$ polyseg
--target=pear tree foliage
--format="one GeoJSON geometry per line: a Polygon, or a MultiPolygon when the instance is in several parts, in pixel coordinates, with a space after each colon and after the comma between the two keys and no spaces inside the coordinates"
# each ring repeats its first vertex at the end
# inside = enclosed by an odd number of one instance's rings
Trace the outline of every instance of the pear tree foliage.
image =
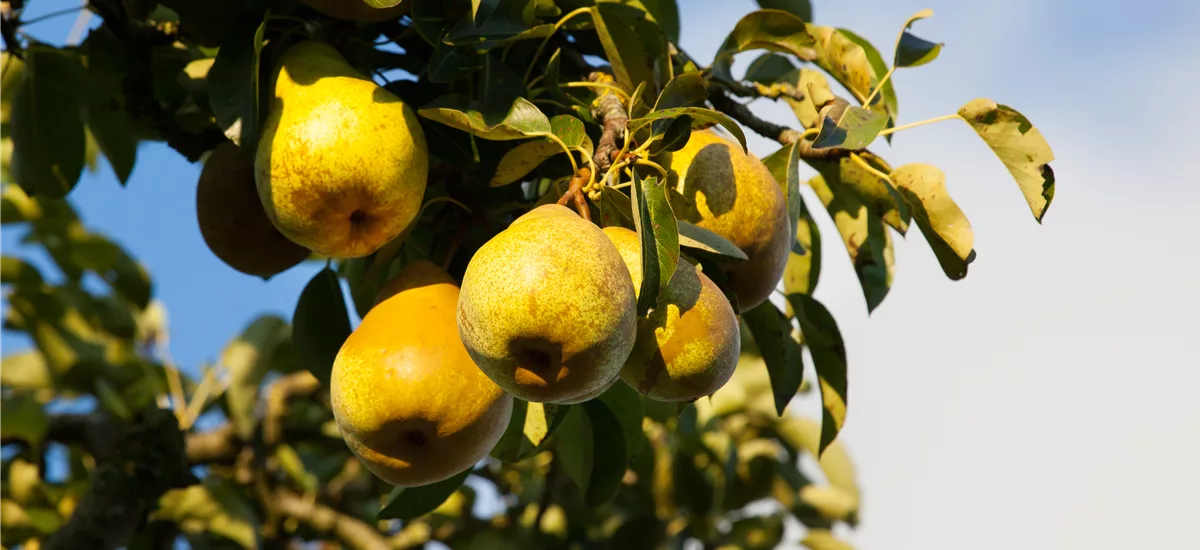
{"type": "MultiPolygon", "coordinates": [[[[435,540],[453,548],[675,548],[694,540],[705,548],[756,549],[797,542],[815,550],[851,547],[835,533],[858,525],[861,496],[850,456],[838,438],[850,406],[847,370],[854,363],[832,314],[815,298],[824,247],[839,242],[847,249],[869,310],[881,306],[894,279],[893,242],[915,225],[950,280],[963,279],[976,255],[969,216],[951,198],[958,185],[932,164],[889,165],[885,145],[905,129],[933,122],[968,125],[996,155],[1040,224],[1054,196],[1053,153],[1035,126],[1020,111],[990,98],[967,98],[944,118],[904,121],[892,75],[935,61],[944,44],[916,35],[930,10],[916,12],[883,48],[849,29],[854,21],[823,21],[807,0],[766,2],[734,21],[713,59],[694,59],[680,45],[680,11],[693,8],[673,0],[94,0],[83,7],[102,22],[73,44],[46,44],[20,31],[27,0],[3,3],[3,231],[18,232],[39,258],[3,254],[4,329],[27,338],[29,349],[6,350],[0,372],[3,395],[2,544],[63,548],[164,548],[181,539],[192,548],[282,548],[295,541],[324,541],[355,549],[420,548],[435,540]],[[508,428],[486,460],[444,482],[394,489],[367,471],[347,448],[332,417],[328,386],[332,362],[351,325],[346,299],[362,317],[389,278],[412,261],[432,259],[459,281],[475,250],[522,214],[542,204],[563,203],[599,226],[619,225],[638,231],[646,267],[695,263],[737,304],[722,273],[747,255],[720,234],[674,218],[658,183],[666,174],[653,156],[683,148],[691,131],[716,130],[745,151],[748,132],[779,143],[762,161],[780,186],[794,240],[774,299],[740,312],[741,354],[733,378],[715,394],[683,404],[655,402],[620,382],[590,401],[567,405],[516,401],[508,428]],[[290,318],[265,314],[233,328],[216,364],[181,368],[170,357],[168,314],[143,263],[78,217],[70,194],[102,156],[123,185],[136,168],[141,142],[159,142],[195,164],[226,142],[252,153],[268,117],[275,65],[288,47],[305,39],[329,44],[359,72],[413,108],[428,145],[428,179],[419,216],[401,235],[363,258],[311,257],[299,265],[319,268],[290,318]],[[764,121],[751,110],[755,102],[787,102],[796,118],[764,121]],[[811,420],[786,409],[796,399],[819,399],[823,414],[811,420]],[[801,541],[783,541],[784,525],[799,522],[801,541]],[[838,231],[823,240],[816,221],[824,216],[838,231]],[[800,192],[806,185],[821,204],[806,203],[800,192]],[[65,401],[91,404],[63,413],[65,401]],[[805,378],[805,350],[816,377],[805,378]],[[49,476],[50,459],[66,474],[49,476]]],[[[664,277],[645,277],[638,314],[651,307],[664,277]]]]}

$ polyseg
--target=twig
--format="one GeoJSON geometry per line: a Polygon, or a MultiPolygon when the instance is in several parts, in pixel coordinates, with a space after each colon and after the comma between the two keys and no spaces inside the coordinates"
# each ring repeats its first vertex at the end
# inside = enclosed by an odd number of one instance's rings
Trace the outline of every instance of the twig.
{"type": "Polygon", "coordinates": [[[812,148],[812,141],[803,139],[806,133],[791,128],[763,120],[752,113],[747,106],[736,101],[730,97],[721,86],[709,86],[709,100],[715,109],[724,113],[760,135],[776,141],[783,145],[789,145],[799,142],[799,157],[806,160],[821,160],[841,158],[847,156],[852,150],[840,148],[812,148]]]}
{"type": "Polygon", "coordinates": [[[282,514],[306,523],[315,530],[322,533],[331,533],[344,543],[346,547],[356,550],[390,550],[390,544],[378,531],[375,527],[355,518],[309,500],[289,490],[278,488],[273,492],[272,505],[282,514]]]}
{"type": "Polygon", "coordinates": [[[306,371],[301,371],[284,376],[273,383],[268,391],[265,416],[263,420],[264,441],[268,446],[272,446],[282,441],[283,425],[283,418],[287,412],[288,404],[293,398],[310,395],[320,389],[320,382],[310,373],[306,371]]]}
{"type": "MultiPolygon", "coordinates": [[[[606,173],[614,160],[617,152],[621,149],[618,140],[624,141],[625,128],[629,117],[621,98],[611,91],[605,88],[600,94],[592,110],[592,116],[601,124],[603,129],[593,157],[597,173],[606,173]]],[[[611,80],[611,76],[601,72],[593,72],[588,77],[591,82],[603,82],[607,80],[611,80]]]]}
{"type": "Polygon", "coordinates": [[[581,169],[575,176],[571,178],[568,190],[558,199],[557,204],[565,206],[573,201],[574,206],[581,217],[591,222],[590,211],[586,202],[585,195],[583,189],[589,180],[591,174],[590,169],[585,167],[581,169]]]}

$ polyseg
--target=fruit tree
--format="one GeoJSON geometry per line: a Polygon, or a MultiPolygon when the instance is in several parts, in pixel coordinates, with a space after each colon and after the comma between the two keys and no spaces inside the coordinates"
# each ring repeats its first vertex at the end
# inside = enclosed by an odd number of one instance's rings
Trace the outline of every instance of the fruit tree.
{"type": "Polygon", "coordinates": [[[911,32],[926,10],[901,23],[891,56],[837,21],[814,23],[807,0],[766,0],[731,25],[714,59],[691,58],[678,44],[680,2],[663,0],[91,0],[83,7],[100,21],[73,43],[47,45],[22,32],[26,1],[3,2],[3,225],[46,254],[44,265],[4,255],[5,330],[25,333],[33,345],[3,358],[3,545],[45,549],[194,548],[394,548],[771,548],[786,542],[820,550],[849,547],[841,533],[857,524],[860,496],[851,460],[837,437],[847,415],[847,354],[834,317],[812,294],[820,273],[823,242],[815,220],[828,215],[847,251],[869,309],[879,307],[892,285],[894,241],[915,226],[950,279],[962,279],[975,256],[971,226],[932,164],[890,165],[877,151],[903,129],[947,119],[970,126],[1012,176],[1039,223],[1054,195],[1051,148],[1021,112],[990,99],[966,99],[951,116],[901,124],[892,74],[934,61],[943,46],[911,32]],[[210,251],[231,269],[264,280],[303,264],[315,270],[289,319],[267,314],[247,321],[213,365],[184,374],[170,359],[164,311],[149,274],[133,256],[77,216],[70,195],[84,167],[103,155],[121,181],[129,177],[141,142],[161,142],[202,168],[196,187],[196,223],[210,251]],[[796,118],[764,121],[748,106],[755,101],[784,101],[796,118]],[[820,419],[787,412],[789,402],[806,392],[823,405],[820,419]],[[776,141],[778,148],[761,157],[747,149],[747,131],[776,141]],[[55,404],[94,397],[92,410],[65,412],[55,404]],[[784,524],[799,522],[802,540],[783,541],[784,524]],[[46,477],[51,460],[61,462],[65,476],[46,477]],[[802,200],[805,185],[820,202],[802,200]]]}

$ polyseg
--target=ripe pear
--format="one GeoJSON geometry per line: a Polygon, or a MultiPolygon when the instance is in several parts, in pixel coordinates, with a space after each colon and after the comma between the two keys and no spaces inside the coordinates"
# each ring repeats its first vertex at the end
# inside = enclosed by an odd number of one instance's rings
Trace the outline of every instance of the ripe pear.
{"type": "Polygon", "coordinates": [[[418,213],[425,190],[429,163],[427,143],[414,111],[400,99],[354,69],[334,48],[321,42],[305,41],[292,46],[283,54],[275,76],[273,96],[259,142],[256,163],[257,188],[269,217],[286,237],[322,255],[337,258],[354,258],[369,255],[402,233],[418,213]]]}
{"type": "Polygon", "coordinates": [[[200,233],[208,248],[222,261],[237,271],[267,279],[300,263],[310,255],[310,251],[288,239],[280,233],[267,217],[255,187],[253,155],[227,140],[217,146],[206,161],[199,177],[196,192],[196,211],[200,233]]]}
{"type": "Polygon", "coordinates": [[[574,401],[601,390],[617,376],[633,346],[636,326],[635,291],[621,255],[601,230],[566,207],[550,203],[531,210],[483,245],[473,256],[465,271],[458,307],[458,326],[463,343],[479,368],[509,393],[526,401],[558,403],[574,401]]]}
{"type": "MultiPolygon", "coordinates": [[[[736,367],[741,344],[738,319],[729,302],[719,288],[693,265],[681,258],[672,277],[649,315],[639,319],[635,346],[621,372],[622,379],[645,396],[660,401],[692,401],[716,391],[730,379],[736,367]]],[[[640,289],[642,278],[640,243],[638,235],[629,229],[613,226],[602,230],[616,246],[627,266],[635,289],[640,289]]]]}
{"type": "Polygon", "coordinates": [[[335,420],[348,447],[373,474],[394,485],[407,487],[425,485],[452,477],[485,458],[503,434],[510,420],[513,400],[475,366],[459,339],[454,314],[460,291],[451,277],[438,266],[423,260],[408,265],[394,277],[393,293],[370,310],[339,351],[331,373],[330,394],[335,420]]]}
{"type": "Polygon", "coordinates": [[[397,18],[407,12],[411,2],[404,1],[392,7],[379,9],[372,7],[361,0],[301,0],[306,4],[316,10],[332,18],[357,22],[372,23],[397,18]]]}
{"type": "Polygon", "coordinates": [[[744,152],[739,144],[709,129],[692,132],[686,145],[677,151],[663,154],[659,161],[668,171],[668,198],[676,217],[719,234],[741,249],[748,257],[748,261],[725,268],[731,290],[737,295],[740,312],[746,311],[766,301],[781,279],[793,239],[784,196],[778,183],[760,159],[751,153],[744,152]]]}

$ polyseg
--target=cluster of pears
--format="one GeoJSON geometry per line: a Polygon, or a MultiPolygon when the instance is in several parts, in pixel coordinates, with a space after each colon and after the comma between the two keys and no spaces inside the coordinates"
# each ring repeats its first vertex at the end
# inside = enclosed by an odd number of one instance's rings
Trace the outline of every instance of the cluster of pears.
{"type": "Polygon", "coordinates": [[[414,111],[402,100],[355,69],[336,49],[319,41],[303,41],[289,48],[281,57],[273,80],[273,92],[255,152],[228,142],[218,146],[206,161],[197,186],[197,215],[203,240],[218,258],[240,272],[268,278],[299,263],[314,253],[331,258],[356,258],[369,255],[401,234],[416,218],[425,192],[429,160],[426,140],[414,111]]]}
{"type": "MultiPolygon", "coordinates": [[[[640,239],[634,231],[619,227],[600,228],[565,207],[549,203],[525,213],[475,251],[458,286],[445,271],[423,259],[406,266],[384,286],[378,301],[339,351],[330,380],[334,414],[348,446],[380,478],[399,486],[424,485],[446,479],[485,459],[506,430],[514,400],[571,405],[595,398],[617,383],[625,383],[650,399],[684,403],[714,393],[732,378],[742,349],[738,315],[717,285],[695,265],[681,260],[648,315],[638,316],[636,305],[642,277],[640,239]]],[[[764,220],[788,223],[778,184],[753,156],[712,132],[700,131],[669,161],[676,166],[678,213],[712,228],[733,228],[722,234],[745,247],[751,262],[770,267],[786,259],[790,232],[754,228],[764,220]],[[755,212],[725,203],[745,201],[755,212]],[[734,186],[735,198],[715,196],[734,186]],[[689,158],[714,165],[697,167],[689,158]]],[[[782,268],[734,269],[728,275],[747,291],[774,287],[782,268]]]]}

